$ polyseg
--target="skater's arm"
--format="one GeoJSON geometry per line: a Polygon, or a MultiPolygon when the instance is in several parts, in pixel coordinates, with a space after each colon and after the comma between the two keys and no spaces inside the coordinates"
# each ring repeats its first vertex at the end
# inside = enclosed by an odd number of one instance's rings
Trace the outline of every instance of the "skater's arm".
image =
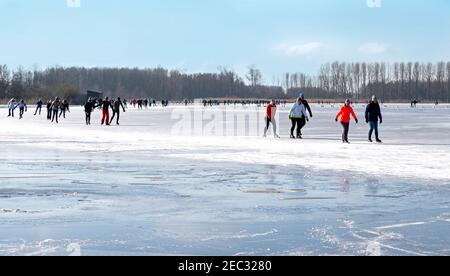
{"type": "Polygon", "coordinates": [[[340,117],[342,115],[343,109],[342,107],[336,116],[335,118],[336,122],[340,117]]]}
{"type": "Polygon", "coordinates": [[[308,120],[309,122],[309,118],[306,111],[306,109],[303,105],[302,112],[307,122],[308,120]]]}
{"type": "Polygon", "coordinates": [[[125,110],[125,108],[122,102],[120,104],[123,110],[123,112],[127,112],[125,110]]]}
{"type": "Polygon", "coordinates": [[[358,123],[358,119],[352,107],[351,112],[351,114],[354,119],[356,122],[357,123],[358,123]]]}
{"type": "Polygon", "coordinates": [[[313,116],[312,111],[308,102],[306,101],[305,100],[305,104],[307,111],[309,112],[311,119],[313,116]]]}
{"type": "Polygon", "coordinates": [[[379,110],[379,115],[380,123],[382,124],[383,123],[383,119],[380,106],[378,106],[379,110]]]}
{"type": "Polygon", "coordinates": [[[365,112],[365,118],[367,124],[369,121],[369,111],[370,105],[367,105],[365,112]]]}

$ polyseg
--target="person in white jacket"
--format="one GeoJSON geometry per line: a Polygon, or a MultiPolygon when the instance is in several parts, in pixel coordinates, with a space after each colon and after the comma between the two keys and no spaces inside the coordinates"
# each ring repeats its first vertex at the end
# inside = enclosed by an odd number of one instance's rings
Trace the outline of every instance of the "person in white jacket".
{"type": "Polygon", "coordinates": [[[8,117],[14,117],[14,111],[18,104],[17,103],[15,99],[14,98],[10,100],[7,105],[8,105],[9,114],[8,117]]]}
{"type": "Polygon", "coordinates": [[[289,119],[290,119],[292,123],[291,133],[291,137],[292,139],[299,138],[297,139],[302,139],[301,132],[301,128],[302,124],[306,121],[310,121],[306,111],[306,108],[301,98],[298,98],[297,102],[293,105],[290,111],[289,115],[289,119]],[[297,125],[297,136],[294,136],[294,131],[296,127],[297,125]]]}

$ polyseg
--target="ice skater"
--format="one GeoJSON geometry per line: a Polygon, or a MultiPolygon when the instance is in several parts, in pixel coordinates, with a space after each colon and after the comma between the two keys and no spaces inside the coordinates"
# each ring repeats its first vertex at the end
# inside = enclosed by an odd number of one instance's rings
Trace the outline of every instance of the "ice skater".
{"type": "Polygon", "coordinates": [[[69,112],[70,114],[70,108],[69,104],[67,100],[63,100],[61,104],[60,110],[59,117],[63,116],[64,120],[66,117],[66,112],[69,112]]]}
{"type": "MultiPolygon", "coordinates": [[[[313,116],[311,108],[308,102],[305,98],[305,94],[302,92],[300,92],[299,96],[302,102],[309,114],[310,118],[313,118],[313,116]]],[[[302,130],[306,125],[306,120],[302,120],[300,127],[300,136],[302,136],[302,130]]]]}
{"type": "Polygon", "coordinates": [[[47,103],[47,120],[51,120],[52,114],[52,102],[50,99],[47,103]]]}
{"type": "Polygon", "coordinates": [[[23,119],[24,112],[27,112],[27,105],[23,99],[19,102],[18,106],[19,108],[19,119],[23,119]]]}
{"type": "Polygon", "coordinates": [[[113,107],[108,97],[106,97],[100,104],[95,107],[101,106],[102,108],[102,116],[101,125],[102,125],[106,124],[107,126],[110,125],[109,120],[110,117],[109,108],[113,109],[113,107]]]}
{"type": "Polygon", "coordinates": [[[374,131],[377,144],[378,143],[382,143],[382,142],[379,138],[378,123],[382,124],[383,122],[382,114],[381,113],[381,109],[376,96],[373,96],[366,108],[365,115],[366,123],[370,126],[368,142],[372,143],[372,135],[374,131]]]}
{"type": "Polygon", "coordinates": [[[126,112],[123,104],[120,97],[118,97],[114,104],[112,110],[113,108],[113,115],[109,123],[112,124],[112,122],[117,115],[116,124],[119,125],[120,113],[120,109],[122,108],[124,113],[126,112]]]}
{"type": "Polygon", "coordinates": [[[349,117],[352,116],[355,120],[357,125],[358,123],[358,119],[352,107],[351,106],[351,102],[348,98],[345,102],[344,106],[342,106],[339,112],[336,116],[335,120],[337,123],[340,119],[341,124],[343,128],[342,141],[344,143],[349,143],[348,137],[351,118],[349,117]]]}
{"type": "Polygon", "coordinates": [[[8,105],[7,103],[9,113],[8,117],[14,117],[14,111],[18,104],[14,98],[12,98],[8,103],[8,105]]]}
{"type": "Polygon", "coordinates": [[[35,117],[39,111],[39,115],[41,115],[41,111],[42,109],[43,103],[41,99],[40,98],[36,104],[36,110],[34,114],[35,117]]]}
{"type": "Polygon", "coordinates": [[[85,104],[84,107],[85,111],[85,115],[86,125],[90,125],[91,123],[91,115],[94,110],[95,106],[95,103],[90,97],[85,104]]]}
{"type": "Polygon", "coordinates": [[[302,123],[304,126],[304,120],[309,121],[308,115],[307,114],[305,105],[303,103],[302,99],[299,97],[296,102],[292,107],[289,114],[289,119],[291,120],[292,124],[291,130],[291,134],[290,138],[293,139],[297,138],[298,139],[302,139],[301,131],[301,127],[302,123]],[[294,131],[296,127],[297,125],[297,134],[298,135],[294,136],[294,131]]]}
{"type": "Polygon", "coordinates": [[[270,124],[272,124],[274,137],[276,138],[280,138],[280,137],[277,133],[277,129],[276,118],[275,120],[277,110],[276,101],[272,99],[271,103],[268,104],[266,108],[266,112],[265,117],[266,124],[263,137],[266,138],[267,136],[267,132],[270,126],[270,124]]]}
{"type": "Polygon", "coordinates": [[[52,117],[51,121],[52,123],[56,121],[57,125],[59,123],[58,120],[58,114],[61,107],[61,103],[59,97],[56,97],[54,101],[52,102],[50,110],[51,108],[52,112],[52,117]]]}

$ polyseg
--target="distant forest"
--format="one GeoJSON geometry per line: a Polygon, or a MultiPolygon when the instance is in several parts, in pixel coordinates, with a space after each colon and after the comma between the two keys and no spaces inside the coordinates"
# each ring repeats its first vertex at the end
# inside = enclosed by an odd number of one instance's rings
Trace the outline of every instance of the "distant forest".
{"type": "Polygon", "coordinates": [[[309,99],[339,100],[345,98],[351,98],[357,101],[364,101],[374,94],[384,101],[408,101],[412,100],[450,102],[450,62],[428,63],[411,62],[393,63],[356,63],[334,62],[322,65],[316,75],[300,73],[287,73],[280,77],[274,77],[269,86],[256,66],[249,66],[246,76],[239,76],[235,72],[224,69],[216,73],[207,73],[189,74],[174,70],[168,70],[161,68],[152,69],[110,68],[55,67],[42,70],[9,69],[6,65],[0,65],[0,99],[5,102],[12,98],[34,101],[40,98],[47,100],[58,96],[69,100],[73,103],[83,103],[87,89],[98,90],[111,97],[163,99],[174,101],[211,98],[280,99],[295,99],[300,91],[304,91],[309,99]]]}

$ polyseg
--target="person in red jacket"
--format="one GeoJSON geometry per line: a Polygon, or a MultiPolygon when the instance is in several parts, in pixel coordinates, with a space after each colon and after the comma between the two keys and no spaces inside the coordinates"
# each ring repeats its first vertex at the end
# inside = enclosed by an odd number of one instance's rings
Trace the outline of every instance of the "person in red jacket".
{"type": "Polygon", "coordinates": [[[335,120],[337,123],[340,119],[340,121],[343,127],[343,131],[342,140],[343,143],[349,143],[348,139],[349,127],[350,127],[351,115],[355,120],[358,125],[358,119],[352,107],[351,106],[351,100],[347,99],[344,106],[342,106],[339,112],[336,116],[335,120]]]}
{"type": "Polygon", "coordinates": [[[277,110],[276,101],[272,99],[271,103],[268,104],[266,108],[265,120],[266,124],[264,131],[264,136],[262,137],[266,138],[267,136],[267,132],[269,128],[270,124],[272,124],[274,137],[276,138],[280,138],[280,137],[277,133],[277,129],[276,120],[275,118],[277,110]]]}
{"type": "Polygon", "coordinates": [[[114,109],[108,97],[107,96],[104,100],[94,107],[95,108],[99,107],[100,105],[102,108],[102,118],[101,125],[103,125],[106,123],[107,127],[108,126],[110,125],[109,120],[109,108],[114,109]]]}

